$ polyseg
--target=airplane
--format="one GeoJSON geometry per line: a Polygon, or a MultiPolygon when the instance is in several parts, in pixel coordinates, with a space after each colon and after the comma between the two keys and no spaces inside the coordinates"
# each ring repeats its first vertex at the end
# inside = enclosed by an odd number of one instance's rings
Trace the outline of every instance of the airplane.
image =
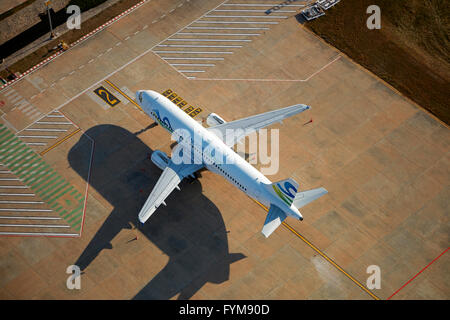
{"type": "Polygon", "coordinates": [[[229,122],[227,122],[216,114],[212,113],[206,119],[210,127],[205,127],[190,116],[170,100],[157,92],[150,90],[138,90],[136,94],[136,100],[144,112],[164,128],[171,133],[177,144],[172,151],[172,159],[160,150],[155,150],[151,156],[151,161],[163,171],[141,210],[138,216],[140,222],[145,223],[161,204],[166,205],[165,200],[174,189],[180,190],[179,185],[184,178],[192,176],[198,171],[205,168],[224,177],[232,184],[251,198],[269,208],[262,230],[264,236],[269,237],[282,223],[289,216],[302,221],[304,216],[297,210],[329,192],[324,188],[320,188],[298,192],[299,184],[294,180],[290,178],[273,183],[263,174],[235,152],[232,148],[235,144],[249,134],[263,128],[309,109],[310,105],[298,104],[229,122]],[[201,161],[190,161],[179,163],[173,159],[175,154],[184,152],[189,151],[192,159],[201,161]],[[201,137],[201,142],[197,143],[193,137],[201,137]],[[174,134],[179,130],[189,135],[174,134]]]}

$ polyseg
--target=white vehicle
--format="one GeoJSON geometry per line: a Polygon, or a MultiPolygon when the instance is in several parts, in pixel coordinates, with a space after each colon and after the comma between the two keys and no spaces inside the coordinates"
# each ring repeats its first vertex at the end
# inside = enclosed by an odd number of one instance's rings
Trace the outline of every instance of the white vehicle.
{"type": "Polygon", "coordinates": [[[139,214],[140,222],[145,223],[161,204],[166,205],[164,201],[185,177],[192,176],[197,171],[204,168],[221,175],[231,183],[250,197],[268,207],[269,211],[262,230],[263,234],[267,237],[289,216],[300,220],[304,219],[298,209],[327,193],[324,187],[298,193],[298,183],[292,179],[288,179],[273,183],[259,171],[232,150],[233,145],[250,133],[309,109],[307,105],[299,104],[253,116],[205,128],[168,99],[155,91],[136,91],[136,99],[144,111],[164,128],[171,133],[177,130],[184,130],[189,133],[190,137],[201,137],[200,145],[192,139],[177,138],[178,144],[173,150],[174,155],[182,149],[189,152],[202,161],[177,164],[161,151],[155,151],[152,160],[163,172],[145,203],[139,214]],[[220,154],[225,161],[216,161],[215,154],[220,154]]]}

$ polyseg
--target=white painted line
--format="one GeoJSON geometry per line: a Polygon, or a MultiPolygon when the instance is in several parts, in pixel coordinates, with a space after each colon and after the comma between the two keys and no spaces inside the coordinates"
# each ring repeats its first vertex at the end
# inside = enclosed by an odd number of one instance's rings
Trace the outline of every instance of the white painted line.
{"type": "Polygon", "coordinates": [[[148,28],[148,25],[144,25],[146,26],[143,26],[142,30],[144,30],[148,28]]]}
{"type": "Polygon", "coordinates": [[[112,47],[108,49],[107,48],[106,53],[112,50],[112,47]]]}
{"type": "Polygon", "coordinates": [[[18,211],[35,212],[52,212],[52,210],[48,209],[38,209],[20,208],[10,208],[6,209],[4,208],[0,208],[0,211],[18,211]]]}
{"type": "Polygon", "coordinates": [[[28,145],[47,145],[47,143],[25,143],[28,145]]]}
{"type": "Polygon", "coordinates": [[[93,62],[95,59],[92,59],[88,61],[88,64],[93,62]]]}
{"type": "Polygon", "coordinates": [[[31,193],[0,193],[0,196],[35,196],[35,194],[31,193]]]}
{"type": "Polygon", "coordinates": [[[25,135],[21,135],[17,137],[24,138],[37,138],[50,139],[54,139],[58,137],[56,136],[37,136],[25,135]]]}
{"type": "Polygon", "coordinates": [[[116,46],[122,45],[120,44],[123,42],[119,42],[115,44],[117,45],[116,46]]]}
{"type": "Polygon", "coordinates": [[[196,77],[190,76],[188,76],[187,79],[191,80],[196,79],[196,77]]]}
{"type": "Polygon", "coordinates": [[[203,23],[212,24],[278,24],[278,22],[265,22],[247,21],[243,21],[239,22],[233,21],[198,21],[194,23],[196,23],[205,24],[203,23]]]}
{"type": "Polygon", "coordinates": [[[73,124],[70,122],[48,122],[38,121],[34,123],[39,124],[55,124],[62,125],[73,124]]]}
{"type": "MultiPolygon", "coordinates": [[[[259,7],[257,6],[264,7],[271,7],[269,8],[280,5],[279,3],[265,4],[238,4],[232,3],[234,4],[223,4],[223,6],[248,6],[253,7],[251,6],[259,7]]],[[[283,7],[302,7],[305,5],[283,5],[283,7]]]]}
{"type": "Polygon", "coordinates": [[[65,116],[61,115],[47,115],[47,117],[52,118],[62,118],[65,116]]]}
{"type": "Polygon", "coordinates": [[[0,216],[0,219],[4,219],[19,220],[57,220],[61,220],[61,218],[59,217],[44,217],[26,216],[0,216]]]}
{"type": "MultiPolygon", "coordinates": [[[[256,12],[265,13],[267,10],[248,9],[230,9],[226,10],[218,9],[213,11],[216,12],[256,12]]],[[[294,13],[297,11],[293,10],[278,10],[273,13],[294,13]]]]}
{"type": "Polygon", "coordinates": [[[176,35],[206,35],[211,36],[209,35],[217,36],[215,35],[222,36],[258,36],[261,34],[249,34],[243,33],[245,34],[225,33],[179,33],[176,35]]]}
{"type": "Polygon", "coordinates": [[[233,52],[227,51],[228,52],[212,51],[152,51],[159,54],[160,53],[171,53],[188,54],[233,54],[233,52]]]}
{"type": "Polygon", "coordinates": [[[224,60],[224,58],[220,58],[202,57],[190,57],[186,58],[180,57],[161,57],[162,59],[167,60],[224,60]]]}
{"type": "Polygon", "coordinates": [[[80,69],[84,68],[85,65],[81,65],[77,68],[80,69]]]}
{"type": "Polygon", "coordinates": [[[22,227],[41,228],[70,228],[70,226],[68,225],[46,225],[28,224],[0,224],[0,227],[22,227]]]}
{"type": "Polygon", "coordinates": [[[193,66],[208,67],[212,67],[216,65],[212,64],[193,64],[185,63],[187,64],[181,63],[182,64],[174,63],[176,64],[171,64],[169,65],[176,66],[193,66]]]}
{"type": "Polygon", "coordinates": [[[139,30],[135,32],[134,35],[137,35],[140,31],[139,30]]]}
{"type": "Polygon", "coordinates": [[[8,174],[12,172],[10,171],[2,171],[4,170],[0,171],[0,174],[8,174]]]}
{"type": "Polygon", "coordinates": [[[71,75],[75,73],[74,69],[73,71],[72,71],[68,74],[71,75]]]}
{"type": "Polygon", "coordinates": [[[0,178],[0,181],[19,181],[19,179],[17,178],[0,178]]]}
{"type": "Polygon", "coordinates": [[[158,47],[173,47],[192,48],[242,48],[242,46],[236,45],[220,45],[222,46],[216,45],[218,46],[214,45],[158,45],[158,47]]]}
{"type": "Polygon", "coordinates": [[[6,186],[0,185],[0,189],[26,189],[29,187],[25,186],[6,186]]]}
{"type": "Polygon", "coordinates": [[[253,40],[245,39],[167,39],[167,41],[182,41],[203,42],[250,42],[253,40]]]}
{"type": "Polygon", "coordinates": [[[206,71],[203,70],[178,70],[179,72],[188,73],[201,73],[206,71]]]}
{"type": "Polygon", "coordinates": [[[188,27],[185,29],[205,29],[210,30],[208,29],[217,30],[270,30],[270,28],[258,27],[250,27],[246,28],[234,27],[188,27]]]}
{"type": "Polygon", "coordinates": [[[6,201],[0,200],[0,204],[42,204],[45,202],[39,201],[6,201]]]}
{"type": "Polygon", "coordinates": [[[67,77],[65,76],[62,77],[58,80],[56,81],[61,81],[65,79],[67,77]]]}
{"type": "Polygon", "coordinates": [[[284,19],[289,18],[286,16],[259,16],[253,15],[247,16],[239,15],[235,16],[223,15],[207,15],[209,16],[204,16],[204,18],[258,18],[277,19],[284,19]]]}
{"type": "Polygon", "coordinates": [[[11,235],[30,236],[45,236],[70,237],[75,237],[79,236],[79,234],[67,233],[52,233],[32,232],[0,232],[0,235],[11,235]]]}
{"type": "Polygon", "coordinates": [[[27,131],[40,131],[57,132],[65,132],[69,130],[67,129],[46,129],[32,128],[28,128],[24,130],[27,131]]]}

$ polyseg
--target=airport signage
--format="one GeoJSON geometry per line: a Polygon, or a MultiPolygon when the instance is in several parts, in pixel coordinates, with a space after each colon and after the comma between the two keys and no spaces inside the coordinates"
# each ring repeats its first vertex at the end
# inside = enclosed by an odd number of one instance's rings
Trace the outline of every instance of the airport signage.
{"type": "Polygon", "coordinates": [[[112,107],[113,107],[120,103],[120,100],[117,98],[110,92],[105,88],[102,86],[101,86],[93,91],[101,98],[109,105],[112,107]]]}
{"type": "MultiPolygon", "coordinates": [[[[161,94],[170,100],[175,104],[181,109],[182,109],[189,104],[188,103],[171,89],[167,89],[161,94]]],[[[199,114],[202,110],[201,108],[195,108],[194,106],[190,105],[184,110],[184,111],[192,117],[194,117],[199,114]]]]}

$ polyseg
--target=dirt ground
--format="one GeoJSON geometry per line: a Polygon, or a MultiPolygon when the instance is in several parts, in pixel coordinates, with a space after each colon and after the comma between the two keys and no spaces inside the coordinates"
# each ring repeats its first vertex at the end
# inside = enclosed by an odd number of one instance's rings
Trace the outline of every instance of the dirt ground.
{"type": "Polygon", "coordinates": [[[441,0],[398,0],[394,1],[386,0],[345,0],[326,12],[324,16],[305,25],[328,42],[342,51],[355,61],[371,71],[446,123],[450,124],[450,112],[449,108],[450,94],[449,88],[450,72],[450,43],[449,39],[450,29],[448,4],[441,0]],[[369,30],[365,24],[369,16],[366,12],[368,5],[377,4],[381,10],[381,29],[369,30]]]}

